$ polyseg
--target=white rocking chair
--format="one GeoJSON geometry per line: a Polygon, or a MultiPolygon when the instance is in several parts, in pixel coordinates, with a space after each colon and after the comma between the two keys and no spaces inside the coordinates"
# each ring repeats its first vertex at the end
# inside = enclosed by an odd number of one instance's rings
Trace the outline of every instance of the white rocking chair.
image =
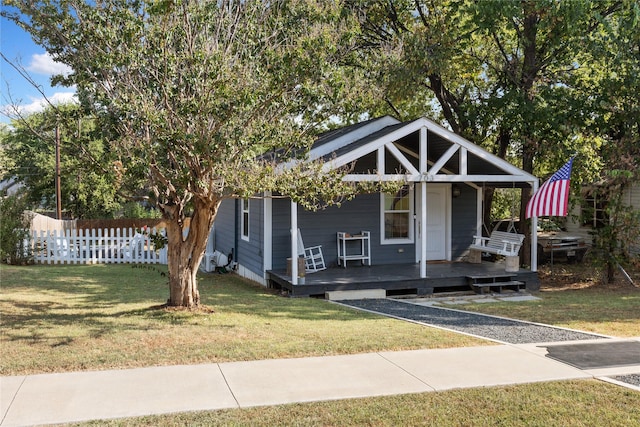
{"type": "Polygon", "coordinates": [[[326,267],[322,251],[322,247],[321,245],[309,247],[305,247],[302,238],[301,234],[299,229],[297,230],[298,246],[298,256],[304,256],[305,262],[305,272],[311,273],[326,269],[326,267]]]}

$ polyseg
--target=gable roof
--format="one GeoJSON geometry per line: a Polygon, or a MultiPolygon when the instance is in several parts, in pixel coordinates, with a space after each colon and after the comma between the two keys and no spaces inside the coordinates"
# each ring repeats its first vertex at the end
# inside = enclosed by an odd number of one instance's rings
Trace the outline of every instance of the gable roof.
{"type": "Polygon", "coordinates": [[[315,159],[326,156],[340,149],[351,145],[355,142],[389,126],[399,123],[399,121],[390,116],[383,116],[383,117],[372,119],[348,126],[329,131],[321,134],[312,145],[310,155],[315,159]]]}
{"type": "Polygon", "coordinates": [[[344,179],[355,181],[396,180],[401,176],[411,182],[427,181],[440,182],[460,182],[491,183],[495,186],[510,186],[527,187],[538,182],[537,178],[434,122],[423,117],[409,122],[400,122],[389,116],[388,116],[322,134],[313,145],[309,154],[310,158],[324,160],[326,170],[351,164],[355,165],[354,171],[344,179]]]}

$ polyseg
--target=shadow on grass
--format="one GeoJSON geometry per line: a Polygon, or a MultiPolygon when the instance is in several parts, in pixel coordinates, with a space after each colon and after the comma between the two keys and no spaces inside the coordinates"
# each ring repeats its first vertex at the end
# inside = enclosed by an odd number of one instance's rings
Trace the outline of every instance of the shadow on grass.
{"type": "Polygon", "coordinates": [[[155,266],[145,267],[124,265],[88,265],[46,266],[39,265],[23,267],[2,266],[2,324],[6,331],[5,338],[14,341],[23,340],[57,346],[69,345],[78,336],[98,338],[125,330],[151,330],[171,326],[191,323],[201,317],[235,314],[245,315],[267,323],[281,319],[350,321],[375,316],[316,300],[284,298],[254,283],[234,275],[204,274],[199,277],[199,287],[204,310],[193,311],[173,310],[164,306],[169,292],[166,276],[161,274],[167,268],[155,266]],[[66,331],[68,335],[61,336],[60,331],[66,331]]]}

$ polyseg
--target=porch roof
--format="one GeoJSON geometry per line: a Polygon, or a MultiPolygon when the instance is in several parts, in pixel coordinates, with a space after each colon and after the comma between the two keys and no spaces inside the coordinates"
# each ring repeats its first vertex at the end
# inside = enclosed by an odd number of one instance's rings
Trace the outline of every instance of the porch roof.
{"type": "Polygon", "coordinates": [[[389,116],[371,120],[322,134],[313,145],[309,155],[312,160],[324,160],[326,170],[351,164],[355,165],[352,172],[345,179],[353,181],[369,181],[405,179],[410,182],[461,182],[474,183],[479,186],[486,184],[496,187],[521,187],[529,188],[539,181],[536,177],[526,172],[428,119],[422,118],[408,122],[401,122],[389,116]]]}

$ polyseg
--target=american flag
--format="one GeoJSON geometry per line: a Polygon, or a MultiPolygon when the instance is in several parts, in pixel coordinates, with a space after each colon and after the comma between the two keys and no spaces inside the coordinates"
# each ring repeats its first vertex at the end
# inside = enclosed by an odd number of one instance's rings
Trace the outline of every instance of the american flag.
{"type": "Polygon", "coordinates": [[[535,216],[567,216],[570,180],[573,157],[562,167],[547,181],[539,188],[527,204],[525,216],[528,218],[535,216]]]}

